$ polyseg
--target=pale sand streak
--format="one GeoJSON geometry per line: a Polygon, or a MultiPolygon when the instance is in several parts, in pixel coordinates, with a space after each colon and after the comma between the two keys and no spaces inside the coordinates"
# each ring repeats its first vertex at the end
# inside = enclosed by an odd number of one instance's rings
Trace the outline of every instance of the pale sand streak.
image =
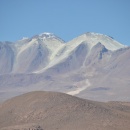
{"type": "Polygon", "coordinates": [[[66,93],[70,95],[75,95],[80,93],[82,91],[89,87],[91,85],[88,79],[86,81],[86,85],[82,87],[78,88],[75,90],[68,92],[66,93]]]}

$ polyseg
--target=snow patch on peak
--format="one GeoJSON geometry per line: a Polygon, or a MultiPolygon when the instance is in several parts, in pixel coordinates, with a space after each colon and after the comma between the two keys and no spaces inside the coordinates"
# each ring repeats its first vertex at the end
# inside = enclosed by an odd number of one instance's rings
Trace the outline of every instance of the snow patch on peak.
{"type": "Polygon", "coordinates": [[[32,39],[44,39],[42,40],[46,39],[55,38],[56,36],[54,34],[50,33],[41,33],[41,34],[33,36],[32,39]]]}
{"type": "Polygon", "coordinates": [[[46,38],[50,38],[57,37],[52,33],[44,32],[44,33],[39,34],[40,37],[46,38]]]}
{"type": "Polygon", "coordinates": [[[88,36],[100,36],[109,38],[114,40],[115,39],[111,36],[99,33],[91,32],[86,32],[88,33],[84,33],[88,36]]]}
{"type": "Polygon", "coordinates": [[[24,40],[29,39],[28,37],[24,37],[20,40],[24,40]]]}
{"type": "Polygon", "coordinates": [[[101,35],[108,36],[100,33],[90,32],[85,33],[88,35],[101,35]]]}
{"type": "Polygon", "coordinates": [[[48,40],[49,40],[53,39],[54,41],[54,39],[59,41],[63,43],[64,43],[64,40],[63,40],[54,34],[53,33],[45,32],[43,33],[42,33],[38,35],[33,36],[31,39],[39,39],[43,41],[48,40]]]}

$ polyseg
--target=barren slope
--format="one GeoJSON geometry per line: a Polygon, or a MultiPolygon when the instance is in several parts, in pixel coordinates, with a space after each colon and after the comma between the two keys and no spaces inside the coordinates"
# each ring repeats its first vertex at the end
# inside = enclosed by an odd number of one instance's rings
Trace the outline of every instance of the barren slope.
{"type": "Polygon", "coordinates": [[[1,104],[0,109],[0,129],[3,130],[12,130],[17,129],[22,130],[32,128],[37,128],[45,130],[51,130],[51,129],[55,130],[59,129],[60,130],[115,130],[129,130],[130,128],[130,103],[116,102],[112,102],[104,103],[87,100],[82,99],[64,94],[63,93],[49,92],[42,92],[38,91],[40,92],[31,92],[11,99],[1,104]]]}

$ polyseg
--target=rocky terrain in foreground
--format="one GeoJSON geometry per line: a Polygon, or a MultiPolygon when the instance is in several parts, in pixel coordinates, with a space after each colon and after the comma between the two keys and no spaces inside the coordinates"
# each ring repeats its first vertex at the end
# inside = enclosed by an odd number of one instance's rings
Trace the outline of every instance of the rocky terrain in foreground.
{"type": "Polygon", "coordinates": [[[0,105],[0,130],[55,130],[108,130],[129,130],[130,128],[130,103],[128,102],[99,102],[83,99],[73,96],[68,95],[66,94],[55,92],[35,91],[37,92],[30,92],[13,98],[8,100],[1,104],[0,105]]]}

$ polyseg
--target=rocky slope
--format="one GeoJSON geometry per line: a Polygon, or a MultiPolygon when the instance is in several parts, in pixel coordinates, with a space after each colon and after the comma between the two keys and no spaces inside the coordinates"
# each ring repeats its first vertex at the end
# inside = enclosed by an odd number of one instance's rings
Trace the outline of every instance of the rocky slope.
{"type": "Polygon", "coordinates": [[[0,45],[1,46],[0,51],[0,97],[1,101],[16,95],[30,91],[37,90],[43,90],[63,92],[85,98],[90,99],[102,101],[120,100],[129,102],[130,98],[129,94],[130,90],[129,83],[130,85],[130,65],[129,67],[130,62],[129,58],[130,52],[130,48],[116,41],[112,38],[108,36],[100,34],[94,33],[86,33],[66,43],[62,40],[53,34],[49,33],[42,33],[42,34],[31,37],[33,38],[28,38],[20,40],[14,43],[6,42],[1,42],[0,45]]]}
{"type": "Polygon", "coordinates": [[[97,102],[89,100],[82,99],[72,96],[67,95],[62,93],[52,92],[44,92],[40,91],[38,92],[31,92],[11,99],[1,104],[0,109],[0,129],[3,130],[12,130],[17,129],[21,130],[28,129],[46,130],[51,130],[49,129],[58,130],[56,129],[62,130],[73,130],[86,130],[86,128],[92,130],[123,130],[129,130],[130,128],[130,103],[126,102],[111,102],[105,103],[101,102],[97,102]]]}

